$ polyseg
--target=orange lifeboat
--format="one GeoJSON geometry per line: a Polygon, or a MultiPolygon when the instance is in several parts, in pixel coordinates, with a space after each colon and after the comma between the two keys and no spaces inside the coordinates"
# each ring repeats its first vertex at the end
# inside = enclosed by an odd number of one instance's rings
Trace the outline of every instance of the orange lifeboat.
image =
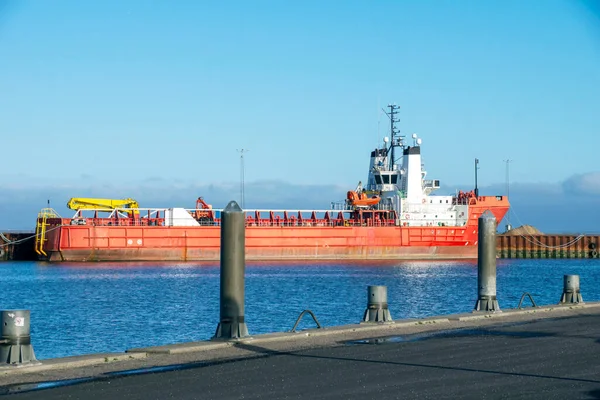
{"type": "Polygon", "coordinates": [[[362,192],[358,193],[355,191],[347,191],[347,198],[349,202],[352,206],[359,207],[371,207],[379,203],[381,199],[380,196],[375,195],[369,198],[366,194],[362,192]]]}

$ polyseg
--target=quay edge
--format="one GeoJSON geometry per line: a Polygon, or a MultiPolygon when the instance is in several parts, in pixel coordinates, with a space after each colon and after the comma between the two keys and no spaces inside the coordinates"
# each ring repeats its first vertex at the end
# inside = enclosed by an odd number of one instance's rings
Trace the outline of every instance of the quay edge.
{"type": "Polygon", "coordinates": [[[505,309],[502,313],[484,312],[445,315],[414,319],[397,320],[389,323],[378,323],[356,324],[309,329],[296,332],[283,332],[254,335],[246,339],[231,341],[197,341],[150,347],[129,349],[118,353],[102,353],[41,360],[41,364],[17,367],[13,366],[0,366],[0,374],[3,378],[3,386],[31,382],[55,381],[81,378],[94,379],[112,372],[190,364],[227,359],[242,359],[249,356],[244,350],[244,346],[258,345],[278,351],[291,351],[299,349],[339,346],[340,343],[367,338],[382,338],[397,335],[410,335],[428,332],[445,332],[476,327],[491,327],[514,322],[529,322],[545,319],[560,319],[579,316],[583,313],[599,314],[600,301],[574,305],[550,305],[533,308],[515,309],[505,309]]]}

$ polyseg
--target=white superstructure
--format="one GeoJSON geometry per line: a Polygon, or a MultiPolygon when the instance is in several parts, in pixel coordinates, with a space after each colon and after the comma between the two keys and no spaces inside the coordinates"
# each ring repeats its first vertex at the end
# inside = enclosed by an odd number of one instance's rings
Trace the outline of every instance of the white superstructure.
{"type": "Polygon", "coordinates": [[[468,198],[460,199],[454,196],[430,195],[441,186],[439,180],[426,180],[426,171],[422,162],[421,153],[422,140],[413,134],[413,145],[405,145],[403,138],[395,138],[390,142],[389,138],[384,139],[383,146],[371,152],[369,175],[365,189],[368,195],[380,195],[382,200],[376,208],[393,209],[397,211],[399,218],[399,223],[404,226],[461,226],[466,225],[468,214],[468,198]],[[392,146],[399,148],[403,153],[399,160],[392,160],[392,146]]]}

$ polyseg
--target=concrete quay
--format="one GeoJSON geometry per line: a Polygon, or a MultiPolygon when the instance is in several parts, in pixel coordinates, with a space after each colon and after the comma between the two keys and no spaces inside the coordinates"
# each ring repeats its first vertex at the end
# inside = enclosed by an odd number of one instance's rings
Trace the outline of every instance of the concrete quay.
{"type": "Polygon", "coordinates": [[[102,354],[41,361],[38,365],[0,367],[0,394],[17,399],[155,399],[241,399],[326,398],[335,399],[396,398],[408,399],[471,398],[475,399],[532,398],[546,399],[563,398],[591,399],[600,397],[600,303],[535,307],[491,313],[479,312],[383,323],[369,323],[254,336],[238,340],[206,341],[129,350],[124,353],[102,354]]]}

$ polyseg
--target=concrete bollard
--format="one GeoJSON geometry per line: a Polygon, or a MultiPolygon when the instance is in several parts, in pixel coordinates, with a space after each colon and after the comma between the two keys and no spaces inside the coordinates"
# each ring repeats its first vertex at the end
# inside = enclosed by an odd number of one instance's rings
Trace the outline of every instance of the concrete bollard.
{"type": "Polygon", "coordinates": [[[563,293],[560,300],[559,304],[571,303],[583,303],[582,296],[580,292],[580,280],[579,275],[564,275],[563,293]]]}
{"type": "Polygon", "coordinates": [[[392,318],[388,308],[387,287],[385,286],[368,286],[367,298],[367,308],[365,311],[363,319],[364,322],[393,322],[392,318]]]}
{"type": "Polygon", "coordinates": [[[222,212],[221,225],[220,272],[220,321],[213,339],[236,339],[249,336],[244,314],[245,310],[245,220],[244,212],[235,201],[231,201],[222,212]]]}
{"type": "Polygon", "coordinates": [[[478,219],[478,298],[473,311],[485,311],[500,312],[500,308],[497,300],[496,283],[496,228],[497,224],[495,216],[489,211],[485,211],[478,219]]]}
{"type": "Polygon", "coordinates": [[[0,358],[2,363],[15,365],[36,362],[34,351],[30,339],[30,310],[8,310],[1,312],[0,358]]]}

